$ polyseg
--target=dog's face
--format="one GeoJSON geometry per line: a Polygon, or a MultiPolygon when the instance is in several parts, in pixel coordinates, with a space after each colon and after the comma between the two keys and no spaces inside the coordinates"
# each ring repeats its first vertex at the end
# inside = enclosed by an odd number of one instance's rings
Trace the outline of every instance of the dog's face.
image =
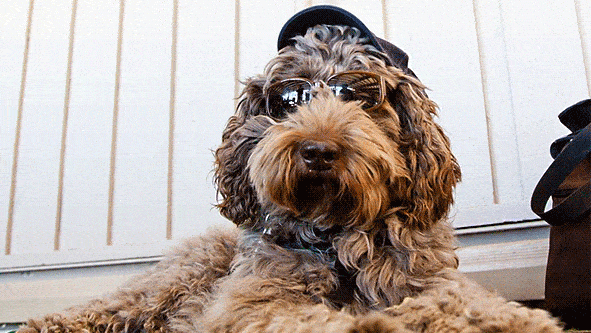
{"type": "Polygon", "coordinates": [[[397,68],[388,66],[383,55],[359,38],[356,30],[344,27],[319,26],[296,38],[294,46],[286,47],[266,66],[265,74],[247,81],[237,112],[229,121],[220,147],[216,152],[216,181],[221,199],[219,206],[223,215],[237,224],[250,228],[261,227],[265,216],[282,216],[306,221],[320,228],[338,226],[369,230],[380,220],[396,221],[406,227],[425,229],[445,216],[452,202],[453,189],[460,176],[459,168],[449,148],[449,142],[442,130],[433,120],[437,107],[426,95],[420,81],[397,68]]]}

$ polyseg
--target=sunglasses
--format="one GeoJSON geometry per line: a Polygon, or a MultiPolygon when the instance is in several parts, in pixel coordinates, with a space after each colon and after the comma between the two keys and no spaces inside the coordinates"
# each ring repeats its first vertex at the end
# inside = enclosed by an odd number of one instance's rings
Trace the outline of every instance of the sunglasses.
{"type": "MultiPolygon", "coordinates": [[[[373,110],[379,107],[384,101],[386,88],[385,79],[381,76],[375,73],[363,71],[347,71],[336,74],[321,82],[325,83],[328,88],[330,88],[334,95],[345,101],[354,101],[361,102],[361,108],[367,111],[373,110]]],[[[296,111],[298,106],[309,103],[315,94],[312,90],[320,86],[320,82],[302,78],[289,78],[277,82],[268,87],[266,91],[266,108],[269,115],[276,118],[281,118],[288,114],[296,111]]]]}

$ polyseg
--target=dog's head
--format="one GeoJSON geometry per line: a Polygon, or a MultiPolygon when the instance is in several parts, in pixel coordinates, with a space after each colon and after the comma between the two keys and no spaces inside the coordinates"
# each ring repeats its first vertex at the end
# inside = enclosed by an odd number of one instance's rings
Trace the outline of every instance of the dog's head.
{"type": "Polygon", "coordinates": [[[263,74],[246,81],[235,115],[231,117],[223,134],[222,144],[216,151],[215,179],[221,199],[218,206],[222,214],[237,224],[252,229],[268,215],[278,215],[309,222],[323,228],[335,226],[369,229],[379,220],[395,221],[409,228],[425,229],[445,217],[453,200],[453,189],[460,178],[459,166],[450,150],[449,140],[434,119],[438,106],[425,95],[425,88],[412,73],[390,65],[387,56],[368,42],[358,29],[345,26],[320,25],[309,29],[305,35],[294,37],[294,44],[283,48],[267,66],[263,74]]]}

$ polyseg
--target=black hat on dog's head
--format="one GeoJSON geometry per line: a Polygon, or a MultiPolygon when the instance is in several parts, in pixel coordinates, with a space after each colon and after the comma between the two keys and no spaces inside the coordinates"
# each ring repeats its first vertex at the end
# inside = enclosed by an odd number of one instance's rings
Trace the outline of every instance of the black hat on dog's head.
{"type": "Polygon", "coordinates": [[[308,8],[299,12],[289,19],[280,32],[278,40],[278,51],[294,43],[293,38],[298,35],[305,35],[308,29],[317,25],[323,24],[330,25],[342,25],[356,28],[360,30],[363,36],[368,38],[371,44],[388,57],[389,65],[398,67],[408,73],[413,73],[408,67],[408,55],[398,47],[384,40],[377,37],[355,16],[347,11],[335,6],[325,5],[321,5],[308,8]]]}

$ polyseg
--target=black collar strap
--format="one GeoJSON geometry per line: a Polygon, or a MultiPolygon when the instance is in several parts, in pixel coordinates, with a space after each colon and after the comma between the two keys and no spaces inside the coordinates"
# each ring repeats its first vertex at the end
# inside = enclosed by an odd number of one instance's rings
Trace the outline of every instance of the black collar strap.
{"type": "Polygon", "coordinates": [[[531,201],[531,209],[540,217],[553,226],[558,226],[570,221],[575,221],[591,210],[591,180],[573,192],[563,201],[553,208],[545,212],[545,208],[548,201],[552,195],[569,175],[591,152],[591,122],[577,134],[566,146],[546,171],[538,183],[533,193],[531,201]]]}
{"type": "MultiPolygon", "coordinates": [[[[342,231],[342,227],[334,227],[327,230],[321,230],[316,228],[312,228],[311,236],[309,240],[290,233],[283,230],[282,223],[286,223],[282,217],[274,216],[267,214],[261,214],[263,217],[254,229],[255,232],[260,233],[262,238],[285,249],[292,250],[306,250],[325,255],[329,255],[336,258],[336,252],[333,247],[332,240],[332,236],[336,235],[342,231]]],[[[303,220],[298,223],[305,223],[303,220]]]]}

